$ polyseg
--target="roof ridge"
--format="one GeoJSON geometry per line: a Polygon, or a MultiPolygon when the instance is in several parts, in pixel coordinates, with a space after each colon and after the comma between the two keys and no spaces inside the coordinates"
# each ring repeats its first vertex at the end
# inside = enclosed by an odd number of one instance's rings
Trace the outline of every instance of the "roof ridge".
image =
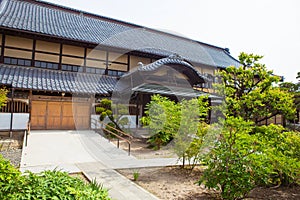
{"type": "MultiPolygon", "coordinates": [[[[94,13],[85,11],[83,10],[77,9],[70,7],[62,5],[56,3],[50,2],[43,0],[13,0],[16,1],[26,2],[33,3],[39,5],[43,5],[53,9],[58,9],[75,14],[82,15],[85,17],[90,17],[92,18],[106,20],[112,22],[118,23],[120,24],[133,26],[139,28],[145,28],[143,26],[117,19],[109,17],[108,17],[94,13]]],[[[0,0],[0,4],[1,2],[3,0],[0,0]]]]}
{"type": "MultiPolygon", "coordinates": [[[[89,17],[101,20],[101,19],[104,20],[115,23],[118,23],[125,26],[129,26],[143,29],[160,34],[168,35],[174,37],[197,43],[215,48],[217,48],[221,50],[225,50],[227,48],[218,46],[192,39],[191,38],[178,35],[160,30],[140,25],[134,23],[121,20],[109,17],[108,17],[94,13],[81,10],[50,2],[43,0],[14,0],[17,1],[23,1],[33,3],[35,3],[39,5],[45,5],[49,7],[49,8],[53,8],[60,9],[66,11],[70,11],[79,15],[82,15],[86,17],[89,17]]],[[[3,0],[0,0],[0,4],[1,2],[3,0]]]]}
{"type": "Polygon", "coordinates": [[[232,58],[226,51],[226,49],[178,35],[151,28],[136,25],[110,18],[81,11],[52,3],[45,2],[45,0],[2,0],[0,6],[12,5],[2,13],[8,16],[0,18],[0,24],[1,28],[15,31],[16,30],[32,34],[37,34],[49,36],[55,38],[62,38],[68,40],[95,45],[102,45],[109,48],[122,49],[127,51],[137,50],[143,53],[155,55],[161,57],[169,56],[171,52],[182,55],[187,61],[212,66],[217,66],[226,67],[229,65],[237,65],[237,60],[232,58]],[[12,9],[31,9],[30,12],[16,12],[12,9]],[[119,38],[120,34],[125,34],[127,39],[123,37],[119,38]],[[38,16],[45,16],[40,19],[38,16]],[[126,35],[129,31],[131,33],[126,35]]]}

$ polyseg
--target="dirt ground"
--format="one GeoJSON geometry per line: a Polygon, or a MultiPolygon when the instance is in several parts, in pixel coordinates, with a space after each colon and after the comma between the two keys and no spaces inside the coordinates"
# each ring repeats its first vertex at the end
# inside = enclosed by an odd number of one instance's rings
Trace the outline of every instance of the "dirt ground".
{"type": "MultiPolygon", "coordinates": [[[[139,159],[161,158],[167,158],[176,157],[176,155],[172,150],[172,146],[170,145],[164,146],[159,150],[154,150],[148,146],[150,145],[146,143],[147,139],[143,139],[135,138],[132,140],[131,141],[131,155],[132,155],[139,159]]],[[[128,151],[128,145],[126,142],[122,141],[120,141],[120,148],[121,148],[126,151],[128,151]]],[[[117,140],[113,140],[112,142],[116,145],[117,145],[117,140]]]]}
{"type": "MultiPolygon", "coordinates": [[[[163,200],[207,200],[220,199],[216,191],[206,189],[203,185],[197,186],[199,185],[195,184],[198,180],[202,173],[202,168],[197,168],[192,171],[179,168],[181,167],[162,167],[160,168],[152,168],[130,169],[119,170],[119,174],[120,173],[129,179],[133,181],[133,173],[138,171],[139,176],[136,183],[145,189],[149,191],[158,197],[163,200]]],[[[280,187],[278,188],[255,188],[249,195],[246,199],[249,200],[263,199],[266,200],[300,200],[300,187],[280,187]]]]}
{"type": "MultiPolygon", "coordinates": [[[[128,169],[118,170],[118,172],[133,181],[133,174],[138,172],[139,176],[136,182],[139,185],[163,200],[207,200],[220,199],[218,192],[206,189],[203,185],[198,186],[196,183],[201,175],[203,170],[200,166],[191,171],[177,166],[175,167],[143,168],[137,169],[128,169]]],[[[247,200],[254,200],[258,199],[271,200],[300,200],[300,186],[296,187],[263,188],[256,188],[248,195],[247,200]]],[[[131,154],[139,159],[170,157],[177,157],[172,151],[172,146],[163,147],[161,150],[155,151],[150,148],[145,139],[134,139],[131,144],[131,154]]],[[[121,142],[119,147],[125,150],[129,149],[127,143],[121,142]]]]}

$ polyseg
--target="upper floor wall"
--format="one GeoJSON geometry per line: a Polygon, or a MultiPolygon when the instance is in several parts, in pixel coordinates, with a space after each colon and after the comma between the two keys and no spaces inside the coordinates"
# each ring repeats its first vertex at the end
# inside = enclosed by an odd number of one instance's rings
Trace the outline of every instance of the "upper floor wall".
{"type": "MultiPolygon", "coordinates": [[[[2,32],[0,35],[1,63],[23,66],[66,71],[101,74],[118,77],[138,66],[140,62],[146,65],[152,63],[159,58],[148,53],[148,57],[144,56],[133,55],[131,52],[123,53],[103,48],[84,47],[83,45],[77,45],[71,44],[66,41],[51,41],[51,39],[36,38],[33,34],[31,37],[14,34],[2,32]]],[[[206,66],[200,64],[194,67],[201,73],[204,74],[215,75],[215,68],[206,66]]]]}
{"type": "Polygon", "coordinates": [[[78,72],[84,72],[88,73],[109,75],[118,77],[137,66],[139,62],[143,62],[144,64],[148,64],[156,60],[152,58],[119,53],[116,51],[101,49],[72,45],[62,42],[54,42],[50,40],[44,40],[26,37],[2,33],[0,35],[1,63],[10,64],[29,67],[29,66],[48,69],[78,72]]]}

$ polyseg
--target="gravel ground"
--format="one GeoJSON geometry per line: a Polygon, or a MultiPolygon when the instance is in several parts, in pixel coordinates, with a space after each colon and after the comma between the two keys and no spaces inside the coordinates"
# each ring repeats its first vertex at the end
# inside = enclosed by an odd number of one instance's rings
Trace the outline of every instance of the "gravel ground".
{"type": "Polygon", "coordinates": [[[4,158],[8,159],[9,161],[10,159],[11,164],[18,168],[19,168],[21,160],[22,149],[8,149],[10,150],[0,151],[0,154],[2,154],[4,158]]]}

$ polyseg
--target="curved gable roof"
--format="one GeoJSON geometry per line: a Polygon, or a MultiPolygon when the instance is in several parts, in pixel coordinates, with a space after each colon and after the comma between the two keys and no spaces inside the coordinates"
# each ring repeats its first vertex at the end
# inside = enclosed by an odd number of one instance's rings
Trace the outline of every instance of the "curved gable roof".
{"type": "Polygon", "coordinates": [[[138,68],[138,71],[144,72],[157,70],[163,66],[166,65],[170,66],[172,68],[188,77],[188,80],[192,86],[195,85],[203,83],[210,80],[208,78],[204,76],[189,63],[187,61],[183,60],[183,58],[177,55],[172,55],[168,57],[160,59],[150,64],[144,66],[140,65],[138,68]]]}
{"type": "Polygon", "coordinates": [[[225,49],[202,43],[182,37],[135,25],[128,23],[83,12],[48,3],[38,1],[2,0],[0,7],[0,27],[5,28],[19,30],[72,40],[96,44],[101,44],[117,48],[125,49],[129,51],[137,50],[145,53],[149,53],[164,57],[168,56],[175,53],[180,55],[188,61],[206,65],[225,68],[230,65],[239,66],[239,62],[226,53],[225,49]]]}

